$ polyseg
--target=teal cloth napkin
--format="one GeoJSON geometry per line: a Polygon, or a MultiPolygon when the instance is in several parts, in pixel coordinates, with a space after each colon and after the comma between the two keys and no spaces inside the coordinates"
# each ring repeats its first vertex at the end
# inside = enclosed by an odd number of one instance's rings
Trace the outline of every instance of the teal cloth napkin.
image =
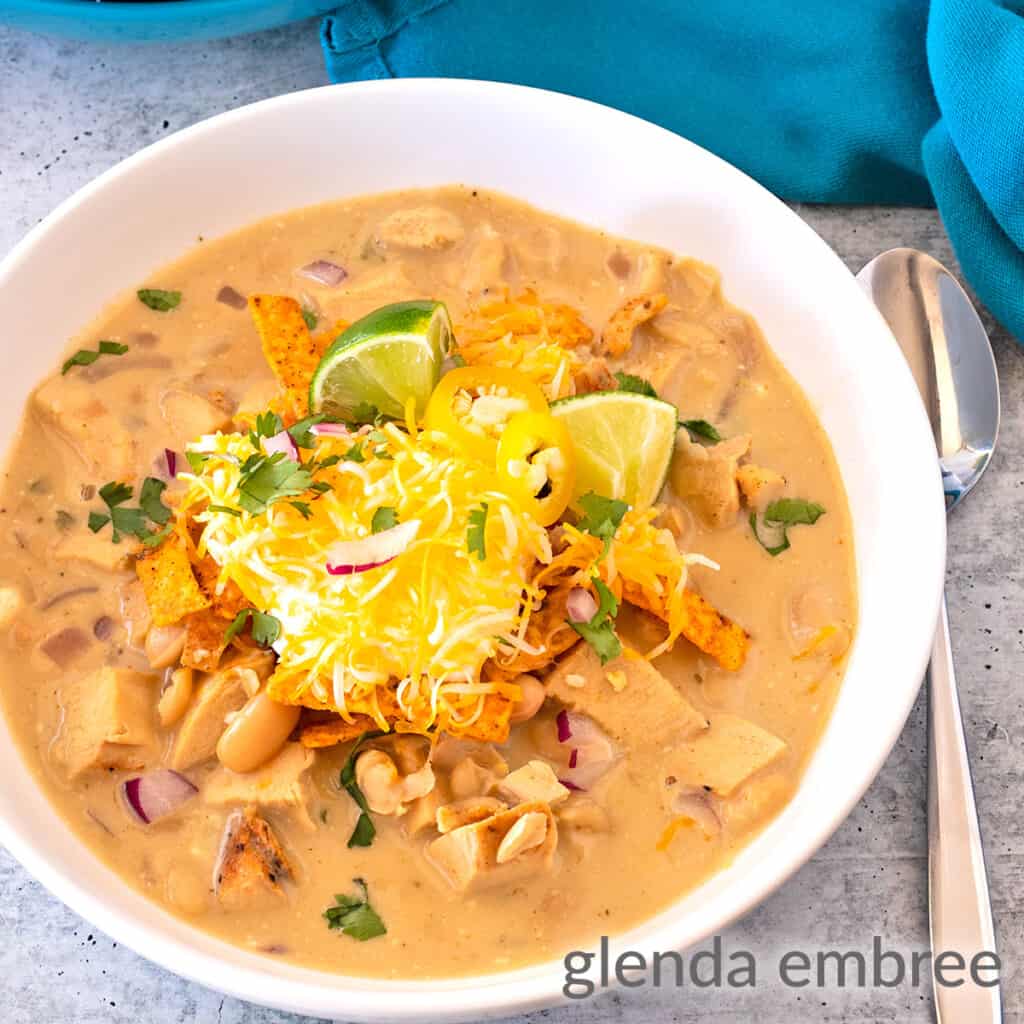
{"type": "Polygon", "coordinates": [[[780,0],[769,5],[745,0],[720,0],[702,4],[665,0],[517,0],[514,4],[480,0],[346,0],[322,25],[322,41],[330,78],[336,82],[389,77],[426,76],[477,78],[523,83],[588,97],[662,124],[729,160],[785,198],[807,202],[937,205],[966,276],[989,309],[1020,339],[1024,339],[1024,17],[994,0],[780,0]]]}

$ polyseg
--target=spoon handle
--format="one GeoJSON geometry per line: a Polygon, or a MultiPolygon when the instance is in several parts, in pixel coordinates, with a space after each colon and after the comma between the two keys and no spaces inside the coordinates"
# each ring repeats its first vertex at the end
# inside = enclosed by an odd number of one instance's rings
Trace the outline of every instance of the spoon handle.
{"type": "MultiPolygon", "coordinates": [[[[933,957],[950,950],[962,956],[969,970],[948,970],[948,980],[965,979],[959,987],[933,986],[938,1024],[999,1024],[1002,1020],[1000,986],[984,987],[973,982],[969,969],[973,958],[979,952],[995,953],[995,938],[982,845],[950,643],[946,602],[943,598],[929,669],[929,784],[928,788],[930,932],[933,957]]],[[[990,983],[997,975],[992,969],[979,973],[982,980],[990,983]]],[[[982,962],[992,965],[990,956],[982,962]]]]}

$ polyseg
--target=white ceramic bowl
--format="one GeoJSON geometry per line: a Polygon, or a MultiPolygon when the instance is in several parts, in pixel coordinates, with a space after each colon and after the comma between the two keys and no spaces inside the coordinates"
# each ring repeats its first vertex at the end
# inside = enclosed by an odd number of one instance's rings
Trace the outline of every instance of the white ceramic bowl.
{"type": "MultiPolygon", "coordinates": [[[[82,189],[29,234],[0,267],[0,319],[6,341],[6,370],[0,381],[0,437],[11,438],[29,389],[53,368],[67,337],[96,315],[107,302],[195,244],[276,212],[341,196],[462,181],[501,190],[545,209],[708,261],[721,269],[728,298],[756,316],[770,343],[808,394],[831,439],[844,477],[854,518],[861,622],[836,710],[797,794],[782,814],[727,870],[611,946],[646,951],[684,948],[716,932],[773,891],[828,838],[868,787],[888,754],[917,694],[936,617],[944,562],[944,509],[932,438],[909,373],[887,328],[835,254],[785,205],[739,171],[678,136],[623,113],[565,96],[507,85],[451,80],[400,80],[331,87],[285,96],[216,117],[151,146],[82,189]]],[[[112,937],[178,974],[239,997],[279,1008],[335,1019],[406,1021],[476,1020],[545,1006],[559,1000],[564,972],[557,961],[509,973],[443,981],[398,983],[323,974],[233,948],[175,919],[123,884],[64,827],[16,753],[5,724],[0,725],[0,840],[51,892],[112,937]]]]}

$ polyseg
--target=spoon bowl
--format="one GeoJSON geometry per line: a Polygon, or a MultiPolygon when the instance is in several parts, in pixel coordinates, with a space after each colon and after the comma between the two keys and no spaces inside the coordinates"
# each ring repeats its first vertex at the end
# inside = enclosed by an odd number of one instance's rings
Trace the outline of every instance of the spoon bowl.
{"type": "Polygon", "coordinates": [[[1000,403],[997,371],[987,333],[974,307],[961,285],[941,263],[925,253],[907,248],[895,248],[875,257],[858,275],[858,279],[889,324],[912,371],[934,430],[942,473],[947,512],[952,510],[973,488],[986,469],[994,451],[1000,423],[1000,403]]]}

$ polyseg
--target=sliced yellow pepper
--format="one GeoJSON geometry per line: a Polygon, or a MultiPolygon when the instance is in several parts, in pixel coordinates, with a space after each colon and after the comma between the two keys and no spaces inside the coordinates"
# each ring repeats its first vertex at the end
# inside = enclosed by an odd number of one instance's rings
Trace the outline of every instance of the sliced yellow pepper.
{"type": "Polygon", "coordinates": [[[522,508],[544,526],[554,524],[565,510],[572,497],[575,483],[575,459],[571,437],[563,422],[544,412],[529,411],[516,414],[510,418],[498,441],[497,452],[497,469],[508,481],[522,508]]]}
{"type": "Polygon", "coordinates": [[[499,436],[511,417],[522,412],[546,413],[548,404],[539,387],[526,375],[511,369],[481,366],[468,366],[455,369],[444,375],[432,394],[425,410],[424,423],[426,430],[442,432],[464,453],[492,465],[497,454],[499,436]]]}

